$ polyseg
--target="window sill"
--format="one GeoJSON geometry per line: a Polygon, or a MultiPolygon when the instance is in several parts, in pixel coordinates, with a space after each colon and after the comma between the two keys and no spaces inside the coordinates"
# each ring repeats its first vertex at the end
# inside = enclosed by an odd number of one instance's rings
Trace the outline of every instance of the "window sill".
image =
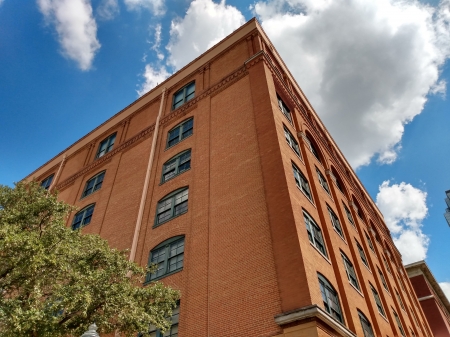
{"type": "Polygon", "coordinates": [[[164,151],[166,151],[174,147],[179,144],[183,141],[193,136],[193,132],[192,134],[182,139],[178,142],[168,147],[166,147],[164,151]]]}
{"type": "Polygon", "coordinates": [[[94,194],[101,190],[101,188],[100,188],[95,191],[85,196],[80,198],[79,200],[82,201],[80,200],[84,200],[88,198],[94,194]]]}
{"type": "Polygon", "coordinates": [[[339,233],[333,225],[332,224],[333,229],[347,246],[348,246],[348,244],[344,237],[339,233]]]}
{"type": "Polygon", "coordinates": [[[302,193],[311,204],[316,208],[315,204],[314,203],[302,189],[296,184],[296,186],[302,193]]]}
{"type": "Polygon", "coordinates": [[[360,290],[349,281],[350,286],[356,291],[360,294],[359,295],[364,298],[364,296],[360,290]]]}
{"type": "Polygon", "coordinates": [[[144,286],[157,281],[162,279],[166,277],[177,273],[183,271],[183,268],[180,268],[180,269],[173,271],[169,273],[167,273],[149,281],[144,282],[143,284],[144,286]]]}
{"type": "Polygon", "coordinates": [[[178,173],[170,178],[160,183],[159,186],[160,186],[169,181],[174,179],[180,175],[192,169],[190,168],[188,169],[187,169],[183,171],[180,173],[178,173]]]}
{"type": "MultiPolygon", "coordinates": [[[[292,126],[294,126],[293,121],[288,118],[286,114],[282,111],[280,107],[278,107],[279,110],[290,124],[292,126]]],[[[291,117],[292,119],[292,115],[291,113],[291,117]]]]}
{"type": "Polygon", "coordinates": [[[389,323],[389,321],[383,314],[378,311],[379,315],[388,323],[389,323]]]}
{"type": "Polygon", "coordinates": [[[323,254],[312,242],[308,240],[310,244],[324,259],[331,265],[332,265],[331,261],[328,258],[328,257],[323,254]]]}
{"type": "Polygon", "coordinates": [[[189,211],[184,211],[186,212],[181,213],[166,220],[160,223],[156,224],[154,224],[152,228],[156,228],[166,223],[187,213],[189,211]]]}

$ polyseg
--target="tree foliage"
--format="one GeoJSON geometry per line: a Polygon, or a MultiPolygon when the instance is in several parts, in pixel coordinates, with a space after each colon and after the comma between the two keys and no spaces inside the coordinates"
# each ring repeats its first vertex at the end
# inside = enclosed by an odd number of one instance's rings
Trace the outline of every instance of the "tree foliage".
{"type": "Polygon", "coordinates": [[[93,321],[97,324],[100,333],[118,331],[127,336],[135,336],[138,331],[146,332],[150,323],[164,330],[171,324],[164,318],[170,316],[179,296],[178,292],[159,283],[154,283],[142,288],[143,278],[146,272],[142,267],[128,261],[126,252],[110,248],[107,242],[97,235],[82,235],[80,231],[73,231],[65,226],[67,215],[75,208],[57,200],[57,193],[50,193],[34,183],[17,183],[15,188],[0,185],[0,335],[5,337],[14,336],[80,336],[93,321]]]}

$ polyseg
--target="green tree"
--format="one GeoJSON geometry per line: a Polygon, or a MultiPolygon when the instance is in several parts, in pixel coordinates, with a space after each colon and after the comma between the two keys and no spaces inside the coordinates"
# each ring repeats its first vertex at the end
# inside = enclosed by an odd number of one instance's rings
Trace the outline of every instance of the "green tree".
{"type": "Polygon", "coordinates": [[[93,321],[98,325],[100,334],[118,331],[123,335],[135,336],[138,331],[147,332],[150,323],[165,331],[171,325],[164,317],[169,317],[179,297],[178,292],[160,283],[154,283],[142,288],[143,279],[147,270],[127,260],[127,252],[109,248],[107,242],[96,235],[83,235],[64,226],[67,216],[75,208],[57,200],[57,193],[50,193],[34,183],[17,183],[15,188],[0,185],[0,336],[80,336],[93,321]]]}

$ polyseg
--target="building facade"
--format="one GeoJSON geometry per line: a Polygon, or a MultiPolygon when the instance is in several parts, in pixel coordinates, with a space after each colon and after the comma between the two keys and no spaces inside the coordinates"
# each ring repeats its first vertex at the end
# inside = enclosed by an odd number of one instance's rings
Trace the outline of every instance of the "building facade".
{"type": "MultiPolygon", "coordinates": [[[[44,187],[58,190],[60,199],[79,207],[80,211],[67,219],[67,226],[100,235],[117,249],[130,249],[130,259],[144,266],[152,262],[158,264],[158,272],[147,276],[146,283],[159,280],[181,291],[180,305],[174,316],[170,336],[190,337],[253,336],[432,336],[431,332],[381,214],[356,176],[258,23],[254,18],[159,85],[29,175],[27,179],[41,181],[44,187]]],[[[156,330],[151,335],[160,336],[156,330]]]]}
{"type": "Polygon", "coordinates": [[[450,303],[425,262],[426,261],[419,261],[405,266],[406,270],[418,299],[427,319],[431,329],[435,337],[450,337],[450,303]]]}

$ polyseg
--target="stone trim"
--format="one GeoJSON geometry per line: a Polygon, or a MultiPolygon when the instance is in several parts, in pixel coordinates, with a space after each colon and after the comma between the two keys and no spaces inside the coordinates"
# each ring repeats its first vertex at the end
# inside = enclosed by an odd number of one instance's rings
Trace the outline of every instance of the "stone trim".
{"type": "Polygon", "coordinates": [[[304,307],[288,312],[275,316],[275,322],[280,326],[295,322],[313,318],[318,320],[322,322],[334,330],[339,336],[344,337],[358,337],[344,325],[333,318],[323,309],[316,305],[310,305],[305,307],[304,307]]]}

